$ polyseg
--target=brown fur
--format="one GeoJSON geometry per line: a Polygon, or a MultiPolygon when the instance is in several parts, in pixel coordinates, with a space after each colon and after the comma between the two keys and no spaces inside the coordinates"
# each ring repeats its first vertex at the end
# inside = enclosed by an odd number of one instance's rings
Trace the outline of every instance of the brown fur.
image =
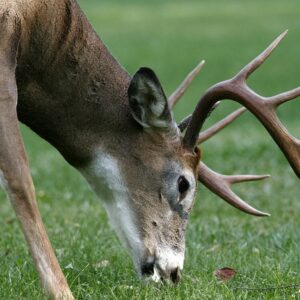
{"type": "MultiPolygon", "coordinates": [[[[85,167],[93,157],[95,149],[100,147],[114,156],[121,157],[121,167],[126,175],[126,181],[132,192],[133,208],[140,217],[140,221],[146,243],[151,244],[151,237],[156,231],[160,239],[176,248],[184,247],[184,233],[186,221],[179,213],[175,213],[170,224],[158,223],[148,217],[157,215],[157,207],[153,200],[162,201],[158,192],[161,178],[154,178],[151,183],[141,182],[139,188],[135,187],[142,177],[163,174],[173,160],[181,166],[190,169],[195,175],[200,156],[199,152],[195,155],[183,152],[180,139],[171,139],[165,134],[144,133],[140,126],[133,120],[128,103],[127,92],[131,77],[112,56],[99,38],[74,0],[10,0],[0,4],[0,166],[8,192],[18,217],[39,273],[43,286],[54,299],[74,299],[56,259],[40,217],[35,197],[35,193],[23,144],[18,127],[18,119],[59,150],[68,162],[77,168],[85,167]],[[147,173],[140,174],[144,165],[147,173]],[[128,168],[128,164],[141,167],[128,168]]],[[[164,217],[164,212],[169,206],[166,202],[161,204],[160,219],[164,217]]]]}

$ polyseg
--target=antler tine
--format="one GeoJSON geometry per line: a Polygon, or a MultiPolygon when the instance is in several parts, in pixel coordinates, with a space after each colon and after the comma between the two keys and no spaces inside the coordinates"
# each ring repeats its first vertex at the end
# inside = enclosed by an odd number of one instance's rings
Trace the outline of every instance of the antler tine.
{"type": "Polygon", "coordinates": [[[223,175],[224,179],[225,179],[232,184],[244,182],[254,181],[261,180],[265,179],[270,178],[270,175],[233,175],[227,176],[229,175],[223,175]]]}
{"type": "Polygon", "coordinates": [[[245,80],[258,68],[260,67],[271,54],[288,33],[288,30],[286,30],[275,39],[261,54],[254,59],[241,70],[235,77],[240,79],[245,80]]]}
{"type": "MultiPolygon", "coordinates": [[[[246,108],[240,108],[233,112],[223,119],[215,124],[214,125],[203,132],[199,134],[197,144],[200,144],[204,142],[219,132],[234,121],[237,118],[246,111],[246,108]]],[[[191,119],[192,115],[189,115],[180,122],[178,126],[181,132],[185,130],[189,123],[191,119]]]]}
{"type": "Polygon", "coordinates": [[[300,95],[300,87],[299,87],[292,90],[270,97],[266,98],[268,99],[268,104],[277,108],[278,107],[282,104],[286,102],[294,99],[300,95]]]}
{"type": "Polygon", "coordinates": [[[260,176],[256,175],[238,175],[230,176],[222,175],[213,171],[209,168],[201,161],[198,172],[198,180],[206,186],[210,190],[231,205],[240,210],[249,214],[257,216],[270,216],[270,214],[260,211],[254,208],[245,202],[231,190],[232,184],[238,183],[246,181],[261,180],[269,177],[269,175],[264,175],[260,176]]]}
{"type": "Polygon", "coordinates": [[[169,107],[172,109],[183,95],[190,85],[193,80],[199,73],[203,67],[206,61],[202,60],[187,76],[184,80],[180,85],[173,93],[168,99],[169,107]]]}
{"type": "Polygon", "coordinates": [[[199,134],[197,144],[203,143],[204,142],[209,139],[230,124],[237,118],[247,110],[244,108],[240,108],[232,113],[203,132],[199,134]]]}
{"type": "Polygon", "coordinates": [[[197,142],[200,130],[212,106],[218,101],[226,99],[230,99],[240,103],[253,113],[265,127],[286,157],[297,176],[300,178],[300,141],[288,133],[286,129],[277,117],[276,109],[279,105],[300,95],[300,88],[295,89],[272,97],[264,97],[259,95],[253,91],[247,86],[246,81],[250,74],[262,64],[275,48],[287,33],[287,31],[282,34],[263,52],[258,56],[240,72],[231,79],[219,83],[208,89],[198,103],[187,128],[183,141],[183,145],[187,150],[192,152],[197,142]]]}

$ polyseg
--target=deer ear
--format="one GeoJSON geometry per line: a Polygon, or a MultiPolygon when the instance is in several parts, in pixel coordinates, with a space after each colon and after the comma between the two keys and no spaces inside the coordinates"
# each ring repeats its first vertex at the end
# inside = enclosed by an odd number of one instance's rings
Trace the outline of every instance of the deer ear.
{"type": "Polygon", "coordinates": [[[136,72],[131,81],[128,91],[130,110],[133,117],[142,127],[147,128],[168,129],[169,127],[173,127],[173,122],[172,115],[168,106],[168,102],[160,83],[154,72],[148,68],[141,68],[136,72]]]}

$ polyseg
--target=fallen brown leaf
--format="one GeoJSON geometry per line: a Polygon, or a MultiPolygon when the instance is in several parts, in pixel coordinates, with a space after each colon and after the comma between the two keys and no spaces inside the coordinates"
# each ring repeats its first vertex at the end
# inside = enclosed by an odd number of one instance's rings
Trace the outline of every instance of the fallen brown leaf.
{"type": "Polygon", "coordinates": [[[214,271],[214,275],[216,278],[222,282],[226,282],[234,277],[237,271],[231,268],[225,267],[214,271]]]}

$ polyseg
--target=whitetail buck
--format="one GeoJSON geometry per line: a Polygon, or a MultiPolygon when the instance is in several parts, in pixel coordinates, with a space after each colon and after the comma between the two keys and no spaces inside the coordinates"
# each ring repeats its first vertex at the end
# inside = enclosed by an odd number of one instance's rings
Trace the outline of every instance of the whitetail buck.
{"type": "Polygon", "coordinates": [[[156,76],[150,69],[142,68],[132,78],[111,55],[98,37],[74,0],[12,0],[0,3],[0,170],[1,180],[16,212],[44,288],[54,299],[74,299],[49,242],[36,202],[34,188],[18,124],[20,120],[56,148],[70,164],[80,171],[103,201],[113,226],[132,257],[136,268],[141,275],[157,281],[169,279],[177,283],[184,260],[185,243],[184,236],[188,218],[193,202],[198,180],[232,205],[248,213],[259,216],[267,215],[248,205],[230,190],[230,185],[242,181],[260,179],[266,176],[223,176],[212,171],[200,161],[200,151],[196,144],[206,139],[238,116],[243,110],[239,110],[205,133],[199,134],[203,123],[216,102],[225,99],[231,99],[242,104],[258,118],[284,153],[296,174],[300,176],[300,150],[299,141],[289,135],[276,116],[276,107],[300,94],[300,88],[269,98],[260,96],[247,87],[246,80],[252,72],[260,66],[285,35],[280,36],[260,55],[235,76],[210,88],[200,100],[193,114],[177,126],[170,111],[201,67],[202,63],[191,73],[175,93],[168,100],[156,76]]]}

